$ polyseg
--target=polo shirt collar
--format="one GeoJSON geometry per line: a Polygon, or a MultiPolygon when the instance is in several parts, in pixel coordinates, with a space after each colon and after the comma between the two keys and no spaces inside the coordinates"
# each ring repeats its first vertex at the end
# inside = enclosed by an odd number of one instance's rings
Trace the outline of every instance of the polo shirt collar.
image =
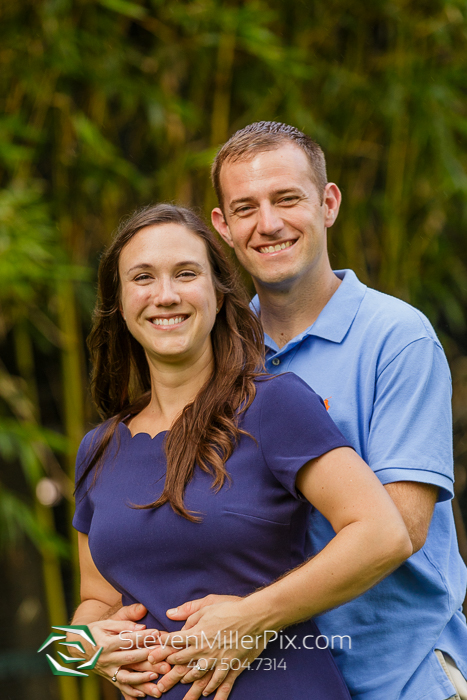
{"type": "MultiPolygon", "coordinates": [[[[337,343],[342,342],[354,320],[367,289],[366,285],[360,282],[352,269],[334,271],[337,277],[342,280],[341,284],[323,309],[314,323],[284,346],[282,352],[286,351],[303,340],[307,336],[316,336],[337,343]]],[[[265,345],[272,350],[279,351],[278,345],[270,338],[265,335],[265,345]]],[[[260,313],[260,306],[257,294],[251,303],[256,313],[260,313]]]]}

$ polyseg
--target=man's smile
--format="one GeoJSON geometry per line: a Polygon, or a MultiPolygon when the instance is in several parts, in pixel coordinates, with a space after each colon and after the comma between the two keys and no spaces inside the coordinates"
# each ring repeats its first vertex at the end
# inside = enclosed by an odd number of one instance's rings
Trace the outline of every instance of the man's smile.
{"type": "Polygon", "coordinates": [[[297,239],[293,240],[290,240],[279,243],[271,243],[270,245],[258,247],[255,248],[256,251],[264,255],[276,254],[291,247],[295,244],[297,239]]]}

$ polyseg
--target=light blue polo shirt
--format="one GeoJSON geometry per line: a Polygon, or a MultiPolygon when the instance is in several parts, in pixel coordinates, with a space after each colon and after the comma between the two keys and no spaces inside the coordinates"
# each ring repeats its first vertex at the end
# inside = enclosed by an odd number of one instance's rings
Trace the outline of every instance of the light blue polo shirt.
{"type": "MultiPolygon", "coordinates": [[[[281,349],[266,335],[266,366],[270,373],[294,372],[310,385],[325,401],[331,416],[344,435],[375,472],[383,484],[401,481],[412,481],[433,484],[439,487],[439,495],[425,546],[392,574],[358,599],[320,616],[317,621],[321,631],[330,641],[333,635],[351,635],[351,648],[335,639],[333,653],[355,700],[444,700],[455,694],[433,651],[436,647],[452,655],[463,675],[467,678],[467,627],[461,609],[466,590],[466,568],[459,554],[450,499],[453,494],[453,481],[450,373],[443,350],[429,322],[423,314],[406,303],[366,287],[350,269],[334,273],[343,281],[313,325],[281,349]]],[[[311,514],[309,554],[318,553],[335,534],[330,525],[316,510],[311,514]]],[[[256,296],[252,303],[259,312],[259,304],[256,296]]]]}

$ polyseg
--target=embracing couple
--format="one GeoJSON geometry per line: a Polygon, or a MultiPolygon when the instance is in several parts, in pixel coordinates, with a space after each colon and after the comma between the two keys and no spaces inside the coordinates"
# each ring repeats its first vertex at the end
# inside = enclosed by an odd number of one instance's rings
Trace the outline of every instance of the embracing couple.
{"type": "Polygon", "coordinates": [[[102,652],[95,670],[115,684],[125,699],[144,696],[191,700],[210,695],[214,699],[425,700],[467,699],[467,628],[461,608],[466,588],[466,570],[458,551],[451,505],[453,482],[450,372],[441,346],[428,320],[413,307],[364,286],[351,270],[332,271],[328,257],[327,232],[337,218],[342,195],[335,184],[327,182],[324,154],[316,143],[292,126],[260,121],[237,132],[218,152],[211,171],[219,205],[212,213],[212,224],[252,277],[257,294],[251,303],[220,244],[205,223],[190,210],[166,204],[147,207],[125,221],[100,262],[98,301],[89,342],[93,363],[93,395],[104,422],[85,437],[78,453],[75,526],[79,534],[82,600],[72,624],[88,624],[102,652]]]}

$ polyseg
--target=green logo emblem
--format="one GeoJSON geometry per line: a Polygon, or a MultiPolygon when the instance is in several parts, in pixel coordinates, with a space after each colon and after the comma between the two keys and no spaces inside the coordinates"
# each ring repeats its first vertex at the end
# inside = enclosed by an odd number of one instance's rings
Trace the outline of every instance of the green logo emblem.
{"type": "MultiPolygon", "coordinates": [[[[85,649],[80,641],[68,642],[59,640],[66,640],[66,634],[58,634],[52,632],[38,650],[38,653],[42,651],[53,642],[58,641],[60,645],[78,650],[84,653],[85,649]]],[[[48,654],[45,654],[53,674],[59,676],[80,676],[85,677],[90,675],[79,670],[67,668],[62,665],[48,654]]],[[[98,646],[97,645],[89,629],[86,625],[69,626],[57,627],[53,626],[52,629],[67,632],[71,632],[80,636],[94,647],[98,646]]],[[[77,669],[93,670],[104,647],[100,647],[88,662],[80,663],[77,669]]],[[[58,651],[59,655],[66,664],[72,664],[82,662],[84,658],[70,656],[58,651]]]]}

